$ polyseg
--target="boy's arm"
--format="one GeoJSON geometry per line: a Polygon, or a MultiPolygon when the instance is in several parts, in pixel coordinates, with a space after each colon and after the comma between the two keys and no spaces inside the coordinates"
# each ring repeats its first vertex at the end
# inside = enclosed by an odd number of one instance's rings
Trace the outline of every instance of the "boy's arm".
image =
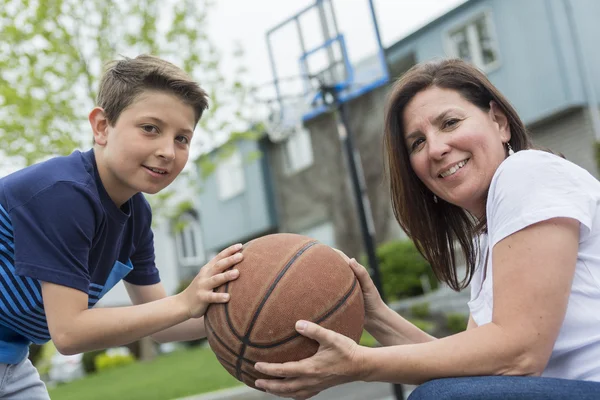
{"type": "Polygon", "coordinates": [[[125,307],[88,309],[88,295],[79,290],[47,282],[42,282],[42,293],[48,326],[53,342],[62,354],[74,354],[92,350],[123,345],[163,330],[193,318],[197,319],[203,315],[209,303],[218,302],[226,302],[230,297],[226,294],[213,292],[212,289],[238,277],[237,270],[226,271],[242,260],[243,256],[239,251],[242,245],[234,245],[224,250],[203,267],[192,283],[182,292],[174,296],[163,298],[143,304],[125,307]]]}
{"type": "MultiPolygon", "coordinates": [[[[177,341],[186,341],[204,338],[206,335],[204,324],[204,317],[193,318],[166,329],[155,333],[151,335],[152,339],[159,343],[163,343],[177,341]]],[[[130,298],[134,305],[139,305],[163,299],[168,297],[162,283],[151,285],[134,285],[125,281],[124,283],[130,298]]]]}

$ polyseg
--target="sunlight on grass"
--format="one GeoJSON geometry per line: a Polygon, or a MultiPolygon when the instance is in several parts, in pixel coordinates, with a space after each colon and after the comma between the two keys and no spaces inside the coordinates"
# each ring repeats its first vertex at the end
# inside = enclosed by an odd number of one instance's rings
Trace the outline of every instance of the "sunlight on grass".
{"type": "Polygon", "coordinates": [[[139,400],[170,400],[240,385],[219,363],[209,348],[194,348],[181,350],[173,353],[160,356],[151,362],[135,364],[117,368],[100,373],[90,375],[83,379],[67,384],[62,385],[50,390],[51,400],[99,400],[116,399],[139,400]]]}

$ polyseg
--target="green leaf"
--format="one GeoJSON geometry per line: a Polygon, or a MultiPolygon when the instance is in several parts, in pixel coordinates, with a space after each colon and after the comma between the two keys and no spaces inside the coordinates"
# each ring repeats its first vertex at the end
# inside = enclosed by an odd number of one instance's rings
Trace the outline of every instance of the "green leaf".
{"type": "MultiPolygon", "coordinates": [[[[210,126],[215,138],[230,135],[223,153],[231,152],[239,140],[257,140],[261,135],[252,133],[257,121],[249,121],[245,115],[253,106],[244,83],[247,79],[242,46],[237,46],[233,52],[238,68],[234,79],[225,80],[221,65],[221,55],[217,48],[217,43],[209,34],[210,13],[215,4],[213,0],[183,0],[176,2],[161,2],[157,0],[134,0],[123,2],[112,0],[39,0],[35,2],[24,0],[5,0],[0,9],[0,38],[11,46],[0,46],[0,148],[0,156],[14,159],[16,164],[31,164],[55,155],[70,154],[74,149],[90,147],[92,134],[87,119],[89,112],[95,105],[100,77],[106,62],[123,56],[134,57],[141,53],[151,53],[164,58],[182,67],[211,94],[211,110],[200,123],[202,130],[210,126]],[[233,127],[248,126],[248,132],[232,132],[233,127]]],[[[201,190],[201,180],[213,173],[220,158],[200,157],[191,161],[198,167],[202,178],[193,183],[201,190]]],[[[153,205],[157,203],[167,204],[169,198],[151,196],[153,205]]]]}

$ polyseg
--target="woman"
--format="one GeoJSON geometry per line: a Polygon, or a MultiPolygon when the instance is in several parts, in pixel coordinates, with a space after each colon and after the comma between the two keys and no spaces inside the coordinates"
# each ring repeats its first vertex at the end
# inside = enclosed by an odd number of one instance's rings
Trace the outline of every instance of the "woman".
{"type": "Polygon", "coordinates": [[[600,398],[600,208],[600,183],[583,169],[552,153],[535,150],[516,111],[480,71],[460,60],[445,60],[413,66],[396,84],[390,96],[385,123],[385,138],[394,216],[432,266],[438,278],[458,291],[471,284],[470,316],[467,331],[441,339],[431,337],[388,308],[380,298],[365,269],[353,260],[349,261],[363,288],[366,311],[365,327],[384,347],[371,349],[359,346],[348,338],[305,321],[298,321],[298,332],[321,343],[318,353],[306,360],[283,364],[256,363],[256,370],[282,379],[256,381],[256,386],[283,397],[308,398],[331,386],[357,380],[420,384],[429,381],[414,391],[411,398],[587,398],[600,398]],[[459,279],[454,247],[459,246],[466,257],[467,277],[459,279]]]}

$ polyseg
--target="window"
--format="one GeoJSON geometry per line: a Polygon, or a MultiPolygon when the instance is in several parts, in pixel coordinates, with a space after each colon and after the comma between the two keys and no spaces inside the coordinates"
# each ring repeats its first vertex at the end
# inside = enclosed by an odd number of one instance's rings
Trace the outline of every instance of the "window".
{"type": "Polygon", "coordinates": [[[484,12],[471,19],[465,24],[448,32],[447,39],[448,52],[451,56],[458,57],[475,65],[481,69],[488,72],[499,64],[499,53],[490,12],[484,12]]]}
{"type": "Polygon", "coordinates": [[[286,173],[291,175],[309,167],[314,163],[311,138],[309,130],[299,125],[288,138],[284,144],[285,157],[285,169],[286,173]]]}
{"type": "Polygon", "coordinates": [[[226,159],[219,162],[217,169],[217,177],[220,199],[225,200],[237,196],[245,190],[245,180],[242,157],[238,150],[236,152],[226,159]]]}
{"type": "Polygon", "coordinates": [[[203,248],[201,228],[198,218],[192,213],[185,213],[177,220],[176,227],[177,232],[175,236],[178,258],[181,265],[185,266],[202,264],[205,260],[204,248],[203,248]]]}
{"type": "Polygon", "coordinates": [[[328,221],[304,230],[298,233],[319,241],[324,244],[332,247],[336,247],[335,238],[335,231],[334,227],[332,223],[328,221]]]}

